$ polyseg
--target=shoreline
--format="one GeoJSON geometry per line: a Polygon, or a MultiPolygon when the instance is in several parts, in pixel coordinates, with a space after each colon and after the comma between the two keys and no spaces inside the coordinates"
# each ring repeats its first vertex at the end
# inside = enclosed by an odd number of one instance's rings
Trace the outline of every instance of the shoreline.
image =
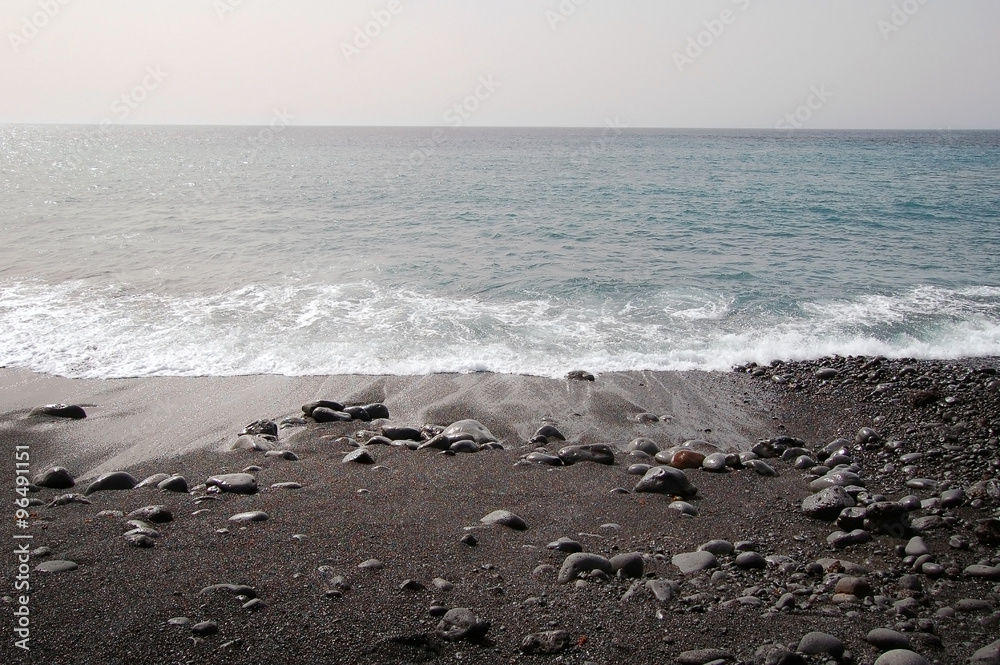
{"type": "MultiPolygon", "coordinates": [[[[12,646],[12,610],[0,616],[9,662],[153,662],[512,663],[702,663],[830,662],[873,665],[884,648],[870,641],[870,631],[883,628],[929,661],[959,664],[993,643],[1000,620],[1000,546],[981,525],[999,517],[1000,358],[918,362],[830,357],[722,372],[604,373],[594,383],[487,374],[410,377],[252,377],[77,380],[0,369],[0,442],[31,446],[33,471],[63,461],[80,483],[74,488],[33,492],[32,545],[31,576],[32,650],[28,658],[12,646]],[[849,527],[802,512],[817,476],[795,460],[767,456],[720,474],[695,468],[682,471],[698,493],[685,499],[696,514],[684,514],[669,495],[635,492],[640,476],[628,473],[638,457],[621,448],[638,435],[652,439],[661,450],[696,437],[736,451],[801,442],[819,468],[831,439],[847,438],[834,453],[851,464],[864,486],[849,490],[861,506],[872,495],[908,507],[912,530],[901,538],[870,528],[867,540],[842,541],[849,527]],[[391,424],[414,427],[475,417],[490,429],[505,448],[453,455],[389,445],[368,445],[374,464],[344,463],[354,432],[381,423],[308,423],[280,428],[274,447],[294,452],[297,460],[232,447],[242,426],[258,419],[303,415],[298,406],[314,398],[387,405],[391,424]],[[127,469],[137,480],[156,473],[183,474],[189,492],[142,489],[94,492],[82,503],[47,507],[57,495],[84,491],[94,474],[127,469]],[[524,461],[536,449],[555,454],[566,442],[527,443],[542,424],[554,424],[572,444],[615,443],[614,463],[553,466],[524,461]],[[641,562],[642,574],[588,574],[564,584],[556,579],[568,552],[552,546],[562,537],[609,561],[626,554],[641,562]],[[152,547],[133,547],[123,537],[127,513],[152,504],[166,507],[173,520],[153,524],[152,547]],[[441,627],[442,611],[464,607],[491,625],[483,639],[450,641],[441,627]],[[204,481],[214,474],[252,472],[261,491],[252,495],[207,492],[204,481]],[[54,401],[87,401],[88,418],[76,421],[28,418],[29,408],[54,401]],[[677,559],[719,539],[728,543],[708,569],[684,573],[677,559]],[[525,653],[525,638],[556,630],[567,635],[556,656],[525,653]],[[527,522],[523,531],[481,523],[494,510],[509,510],[527,522]],[[51,559],[74,561],[77,570],[44,574],[33,567],[51,559]],[[809,655],[814,631],[835,639],[831,651],[809,655]],[[900,551],[919,535],[928,553],[922,560],[900,551]],[[231,516],[263,510],[266,522],[233,522],[231,516]],[[247,585],[239,596],[209,588],[221,584],[247,585]],[[218,633],[198,635],[191,626],[211,621],[218,633]],[[939,394],[917,407],[911,397],[920,391],[939,394]],[[879,438],[856,443],[862,428],[873,428],[879,438]],[[835,378],[818,379],[818,369],[837,370],[835,378]]],[[[0,536],[11,542],[11,520],[3,520],[0,536]]]]}

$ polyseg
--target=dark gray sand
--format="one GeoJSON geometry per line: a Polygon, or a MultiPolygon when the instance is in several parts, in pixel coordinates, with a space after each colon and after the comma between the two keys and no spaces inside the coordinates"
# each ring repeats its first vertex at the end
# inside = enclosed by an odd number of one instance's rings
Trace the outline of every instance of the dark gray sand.
{"type": "Polygon", "coordinates": [[[11,553],[15,534],[32,534],[31,547],[52,550],[31,555],[30,652],[15,647],[16,555],[6,555],[0,662],[75,663],[535,663],[873,662],[896,639],[913,651],[886,663],[962,663],[1000,637],[1000,531],[991,536],[1000,500],[997,478],[1000,407],[995,358],[949,363],[831,359],[724,373],[613,373],[589,382],[487,374],[410,377],[262,377],[71,380],[0,369],[0,440],[8,453],[6,494],[14,500],[13,446],[30,446],[32,475],[62,465],[78,481],[74,488],[33,491],[28,529],[13,528],[14,504],[0,534],[11,553]],[[688,468],[696,517],[674,509],[671,495],[632,492],[641,476],[629,474],[628,441],[647,436],[662,450],[696,438],[733,452],[780,450],[791,443],[781,436],[800,438],[818,466],[831,453],[866,486],[846,488],[862,517],[872,504],[907,504],[904,531],[890,535],[865,522],[867,541],[827,540],[832,532],[854,530],[807,516],[799,508],[816,476],[793,459],[763,458],[777,476],[755,472],[748,457],[723,474],[688,468]],[[503,446],[449,456],[436,449],[412,450],[403,445],[368,444],[374,464],[342,463],[355,448],[342,437],[397,426],[448,425],[463,418],[480,420],[503,446]],[[304,417],[299,405],[321,397],[350,405],[385,403],[390,419],[282,426],[271,447],[299,458],[233,448],[240,430],[253,420],[304,417]],[[126,471],[139,480],[156,473],[183,475],[190,492],[161,491],[152,487],[90,493],[85,501],[47,507],[59,495],[84,493],[91,480],[110,471],[126,471]],[[546,547],[561,537],[575,541],[583,551],[623,564],[616,555],[638,553],[642,571],[584,573],[560,585],[556,578],[569,553],[546,547]],[[616,449],[614,466],[585,461],[557,467],[522,460],[534,450],[555,454],[566,444],[610,443],[616,449]],[[712,540],[725,540],[743,550],[717,555],[715,568],[684,575],[672,559],[712,540]],[[173,521],[148,523],[145,548],[126,541],[125,514],[148,505],[165,505],[173,521]],[[246,470],[257,478],[258,494],[211,493],[204,485],[209,476],[246,470]],[[470,609],[481,637],[456,640],[442,612],[470,609]],[[31,408],[58,401],[84,406],[87,419],[69,420],[30,414],[31,408]],[[526,522],[524,531],[480,522],[495,510],[510,510],[526,522]],[[535,430],[553,424],[569,442],[528,443],[535,430]],[[527,642],[553,645],[554,654],[524,653],[525,637],[547,631],[565,632],[527,642]],[[51,560],[75,561],[77,569],[46,574],[34,567],[51,560]],[[231,521],[229,517],[254,511],[266,513],[265,521],[231,521]],[[878,437],[855,443],[862,427],[871,427],[878,437]],[[837,376],[816,378],[819,367],[837,368],[837,376]],[[929,552],[921,557],[901,551],[923,544],[929,552]],[[818,452],[839,436],[849,440],[825,453],[818,452]],[[282,482],[296,482],[300,489],[272,488],[282,482]]]}

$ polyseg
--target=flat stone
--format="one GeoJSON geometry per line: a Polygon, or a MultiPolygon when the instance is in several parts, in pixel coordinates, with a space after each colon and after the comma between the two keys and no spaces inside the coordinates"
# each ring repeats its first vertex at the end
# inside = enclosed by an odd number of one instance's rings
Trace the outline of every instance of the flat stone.
{"type": "Polygon", "coordinates": [[[935,480],[924,478],[911,478],[905,482],[905,486],[911,489],[935,491],[937,490],[938,484],[935,480]]]}
{"type": "Polygon", "coordinates": [[[827,633],[816,631],[805,634],[800,640],[797,649],[801,653],[810,655],[823,654],[828,654],[839,660],[844,652],[844,644],[840,639],[827,633]]]}
{"type": "Polygon", "coordinates": [[[265,521],[270,518],[267,513],[259,510],[255,510],[236,514],[230,517],[228,521],[241,522],[256,522],[265,521]]]}
{"type": "Polygon", "coordinates": [[[989,566],[977,564],[973,564],[964,569],[964,574],[971,577],[984,578],[993,581],[1000,581],[1000,566],[989,566]]]}
{"type": "Polygon", "coordinates": [[[836,549],[843,549],[850,546],[867,543],[871,541],[872,537],[870,533],[863,529],[855,529],[849,532],[837,531],[830,534],[826,539],[829,544],[836,549]]]}
{"type": "Polygon", "coordinates": [[[713,663],[729,661],[733,661],[737,659],[732,653],[725,650],[710,648],[700,649],[684,651],[676,657],[675,662],[679,665],[705,665],[709,663],[713,663]]]}
{"type": "Polygon", "coordinates": [[[646,581],[645,586],[653,595],[659,603],[664,604],[669,602],[679,593],[680,585],[675,581],[664,579],[652,579],[646,581]]]}
{"type": "Polygon", "coordinates": [[[205,484],[209,487],[217,487],[221,492],[240,494],[257,494],[258,488],[255,477],[248,473],[234,473],[232,474],[224,474],[213,476],[207,479],[205,484]]]}
{"type": "Polygon", "coordinates": [[[667,505],[669,509],[679,511],[682,515],[697,516],[698,514],[698,509],[693,505],[684,501],[674,501],[667,505]]]}
{"type": "Polygon", "coordinates": [[[716,556],[708,551],[698,551],[696,552],[681,553],[673,556],[671,560],[672,564],[678,568],[684,574],[693,574],[711,568],[718,567],[718,562],[716,556]]]}
{"type": "Polygon", "coordinates": [[[253,598],[257,597],[257,592],[253,587],[246,585],[227,583],[217,583],[203,588],[199,591],[199,595],[206,595],[221,592],[236,596],[242,596],[248,598],[253,598]]]}
{"type": "Polygon", "coordinates": [[[287,450],[271,450],[266,452],[265,453],[265,457],[280,458],[289,461],[298,461],[299,457],[293,451],[287,450]]]}
{"type": "Polygon", "coordinates": [[[905,635],[894,630],[883,628],[877,628],[868,632],[866,639],[869,643],[881,650],[885,651],[897,649],[911,649],[911,644],[909,638],[905,635]]]}
{"type": "Polygon", "coordinates": [[[531,463],[548,465],[551,466],[563,466],[563,460],[557,456],[537,451],[535,451],[528,454],[525,458],[525,460],[531,463]]]}
{"type": "Polygon", "coordinates": [[[72,561],[64,560],[50,560],[41,563],[34,568],[34,571],[46,573],[57,573],[75,570],[78,568],[78,564],[72,561]]]}
{"type": "Polygon", "coordinates": [[[575,580],[579,574],[595,570],[599,570],[610,576],[614,573],[612,561],[602,556],[596,554],[579,552],[571,554],[564,560],[557,577],[557,582],[563,584],[575,580]]]}
{"type": "Polygon", "coordinates": [[[127,519],[136,519],[154,523],[165,523],[173,521],[173,517],[171,512],[165,505],[150,505],[134,510],[127,514],[127,519]]]}
{"type": "Polygon", "coordinates": [[[382,435],[393,441],[422,441],[421,431],[417,428],[405,426],[398,426],[382,425],[382,435]]]}
{"type": "Polygon", "coordinates": [[[497,524],[508,527],[512,529],[522,531],[528,529],[528,525],[522,518],[511,512],[506,510],[496,510],[481,518],[481,523],[490,525],[497,524]]]}
{"type": "Polygon", "coordinates": [[[874,665],[931,665],[930,661],[919,654],[911,650],[903,648],[897,648],[885,652],[876,659],[874,665]]]}
{"type": "Polygon", "coordinates": [[[380,570],[384,568],[384,563],[377,559],[373,558],[364,561],[358,565],[358,569],[369,570],[380,570]]]}
{"type": "Polygon", "coordinates": [[[102,474],[89,485],[84,494],[89,495],[97,491],[120,490],[129,490],[134,488],[138,482],[130,473],[119,471],[102,474]]]}
{"type": "Polygon", "coordinates": [[[578,542],[567,537],[559,537],[561,538],[547,544],[547,548],[550,549],[571,553],[581,552],[583,550],[583,546],[578,542]]]}

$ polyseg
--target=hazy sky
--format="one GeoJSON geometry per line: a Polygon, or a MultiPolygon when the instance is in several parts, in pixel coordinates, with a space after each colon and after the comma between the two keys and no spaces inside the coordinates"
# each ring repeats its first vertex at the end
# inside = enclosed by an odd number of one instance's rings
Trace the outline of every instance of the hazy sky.
{"type": "Polygon", "coordinates": [[[147,124],[250,124],[544,126],[711,127],[775,127],[780,121],[810,128],[1000,128],[1000,2],[994,0],[54,0],[3,0],[0,7],[0,123],[101,122],[147,124]]]}

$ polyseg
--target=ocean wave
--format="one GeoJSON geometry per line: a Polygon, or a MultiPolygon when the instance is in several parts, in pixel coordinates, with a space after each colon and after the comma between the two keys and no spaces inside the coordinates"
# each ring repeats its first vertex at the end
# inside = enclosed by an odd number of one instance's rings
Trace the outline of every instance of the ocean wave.
{"type": "Polygon", "coordinates": [[[404,375],[488,371],[558,377],[577,367],[596,372],[636,370],[726,370],[741,362],[815,358],[829,354],[935,358],[1000,355],[1000,288],[984,286],[961,289],[922,286],[897,294],[875,294],[829,302],[769,303],[740,306],[730,294],[662,291],[648,296],[617,300],[609,296],[569,299],[536,295],[519,299],[457,298],[363,282],[336,285],[295,282],[251,285],[208,295],[165,295],[138,291],[123,283],[99,288],[82,281],[48,284],[37,280],[0,283],[0,365],[74,377],[99,378],[146,376],[380,374],[404,375]]]}

